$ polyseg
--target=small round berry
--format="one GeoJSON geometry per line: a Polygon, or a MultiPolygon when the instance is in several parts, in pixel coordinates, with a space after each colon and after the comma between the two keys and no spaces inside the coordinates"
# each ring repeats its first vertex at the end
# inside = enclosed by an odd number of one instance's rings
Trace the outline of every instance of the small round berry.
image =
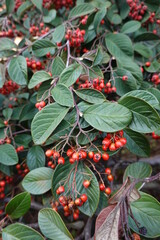
{"type": "Polygon", "coordinates": [[[93,153],[92,151],[88,153],[88,156],[91,160],[94,156],[94,151],[93,153]]]}
{"type": "Polygon", "coordinates": [[[51,157],[53,155],[53,151],[54,150],[50,149],[46,151],[45,154],[47,157],[51,157]]]}
{"type": "Polygon", "coordinates": [[[114,179],[112,174],[108,175],[107,179],[108,177],[108,181],[112,182],[113,180],[114,179]]]}
{"type": "Polygon", "coordinates": [[[60,164],[64,165],[65,161],[66,160],[62,157],[59,157],[58,160],[58,164],[60,164]]]}
{"type": "Polygon", "coordinates": [[[96,153],[95,155],[94,153],[93,161],[97,163],[99,162],[101,158],[101,154],[100,153],[96,153]]]}
{"type": "Polygon", "coordinates": [[[105,192],[108,196],[109,195],[111,194],[111,190],[108,186],[105,190],[105,192]]]}
{"type": "Polygon", "coordinates": [[[73,214],[73,219],[75,220],[79,219],[79,214],[75,212],[73,214]]]}
{"type": "Polygon", "coordinates": [[[84,180],[83,182],[83,186],[86,188],[88,188],[90,185],[90,181],[88,180],[84,180]]]}
{"type": "Polygon", "coordinates": [[[123,76],[122,79],[123,81],[127,81],[128,80],[128,76],[123,76]]]}
{"type": "Polygon", "coordinates": [[[80,199],[81,199],[83,203],[87,201],[88,198],[86,194],[82,194],[80,197],[80,199]]]}
{"type": "Polygon", "coordinates": [[[101,183],[99,186],[100,190],[103,191],[105,190],[105,185],[101,183]]]}
{"type": "Polygon", "coordinates": [[[102,159],[105,161],[109,160],[109,154],[105,153],[102,154],[102,159]]]}
{"type": "Polygon", "coordinates": [[[111,151],[115,151],[116,149],[115,143],[111,143],[110,147],[109,145],[109,150],[111,151]]]}
{"type": "Polygon", "coordinates": [[[151,63],[152,62],[146,62],[145,65],[146,67],[150,67],[151,63]]]}

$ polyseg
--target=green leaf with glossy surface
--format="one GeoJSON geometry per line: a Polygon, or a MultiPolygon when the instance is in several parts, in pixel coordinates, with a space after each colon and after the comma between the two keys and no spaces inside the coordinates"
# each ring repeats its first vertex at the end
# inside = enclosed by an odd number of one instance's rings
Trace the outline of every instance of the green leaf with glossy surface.
{"type": "Polygon", "coordinates": [[[57,57],[55,57],[52,63],[52,76],[54,76],[58,77],[62,72],[65,68],[65,65],[62,59],[62,57],[61,59],[58,55],[57,57]]]}
{"type": "Polygon", "coordinates": [[[83,67],[81,65],[77,64],[73,64],[68,67],[69,68],[64,69],[60,76],[59,84],[60,83],[64,84],[68,87],[75,83],[77,79],[78,79],[81,74],[83,70],[83,67]]]}
{"type": "Polygon", "coordinates": [[[51,91],[51,93],[53,97],[56,102],[63,106],[72,107],[73,107],[74,103],[73,102],[73,97],[71,91],[63,84],[57,84],[51,91]]]}
{"type": "Polygon", "coordinates": [[[0,38],[0,57],[7,57],[11,56],[17,52],[17,46],[11,39],[7,38],[3,37],[5,38],[0,38]]]}
{"type": "Polygon", "coordinates": [[[2,234],[2,236],[3,240],[26,240],[30,239],[39,240],[44,240],[44,239],[40,233],[29,227],[25,225],[18,223],[14,223],[16,224],[12,224],[3,229],[2,234]]]}
{"type": "Polygon", "coordinates": [[[57,43],[61,42],[65,34],[65,27],[62,23],[62,25],[60,25],[57,27],[55,29],[54,33],[52,35],[53,41],[57,43]]]}
{"type": "Polygon", "coordinates": [[[6,5],[7,13],[12,13],[14,9],[15,5],[15,1],[13,0],[6,0],[5,3],[6,1],[6,5]]]}
{"type": "Polygon", "coordinates": [[[51,41],[44,39],[40,40],[38,40],[34,42],[32,46],[33,54],[38,57],[40,57],[44,56],[48,53],[51,52],[49,53],[54,54],[55,50],[55,46],[51,41]]]}
{"type": "Polygon", "coordinates": [[[24,189],[34,195],[38,195],[43,194],[50,190],[51,188],[51,183],[53,172],[54,171],[50,168],[44,167],[40,167],[42,168],[38,168],[31,171],[25,176],[22,182],[22,185],[24,189]]]}
{"type": "Polygon", "coordinates": [[[132,117],[131,113],[127,108],[123,107],[116,103],[109,103],[105,102],[105,103],[94,105],[88,108],[84,113],[84,118],[91,126],[100,131],[107,132],[115,132],[119,130],[123,129],[130,124],[132,117]]]}
{"type": "Polygon", "coordinates": [[[37,168],[44,167],[45,165],[45,155],[43,149],[39,146],[34,146],[30,148],[27,155],[27,165],[30,170],[36,169],[37,168]]]}
{"type": "Polygon", "coordinates": [[[44,23],[49,23],[56,18],[56,10],[55,9],[51,9],[47,14],[47,16],[46,14],[43,18],[44,23]]]}
{"type": "Polygon", "coordinates": [[[121,104],[127,108],[132,112],[132,117],[133,115],[132,121],[128,127],[134,131],[142,133],[150,133],[154,131],[159,127],[160,123],[160,118],[158,114],[148,103],[143,100],[136,97],[128,96],[120,99],[119,102],[121,104]]]}
{"type": "Polygon", "coordinates": [[[151,49],[147,46],[142,43],[138,43],[134,45],[134,51],[138,53],[142,56],[146,58],[150,58],[152,55],[153,54],[151,49]]]}
{"type": "Polygon", "coordinates": [[[91,170],[85,165],[81,162],[76,163],[71,165],[68,161],[63,165],[58,165],[55,170],[54,173],[52,181],[52,191],[55,198],[57,199],[60,197],[56,193],[57,188],[60,186],[60,181],[62,185],[65,181],[67,176],[68,178],[69,176],[69,184],[65,184],[65,189],[66,193],[68,190],[68,195],[71,194],[74,200],[76,198],[76,194],[75,190],[74,192],[72,191],[73,185],[73,181],[77,182],[76,183],[76,185],[74,183],[74,187],[76,186],[77,192],[81,194],[85,193],[88,197],[88,199],[79,209],[80,211],[89,216],[92,216],[96,210],[98,205],[99,199],[99,185],[97,180],[95,176],[91,170]],[[89,188],[84,188],[83,184],[82,184],[85,179],[91,180],[91,184],[89,188]],[[76,174],[75,176],[75,180],[74,179],[74,174],[76,174]]]}
{"type": "Polygon", "coordinates": [[[38,224],[39,222],[40,229],[45,236],[46,237],[49,239],[56,240],[61,240],[65,239],[66,240],[70,240],[74,238],[72,236],[66,227],[64,223],[59,214],[55,211],[49,208],[46,208],[41,210],[40,211],[38,215],[38,224]]]}
{"type": "Polygon", "coordinates": [[[28,83],[28,87],[29,89],[33,88],[38,84],[46,81],[52,78],[49,73],[48,73],[45,71],[42,70],[40,71],[35,72],[30,80],[29,85],[28,83]]]}
{"type": "Polygon", "coordinates": [[[63,119],[67,113],[69,109],[70,108],[63,107],[56,103],[55,103],[48,105],[35,115],[31,125],[31,129],[33,140],[37,145],[40,144],[44,143],[51,134],[63,119]],[[47,118],[47,122],[46,120],[47,118]]]}
{"type": "Polygon", "coordinates": [[[13,198],[10,200],[5,209],[6,214],[8,214],[12,219],[16,219],[19,218],[25,214],[26,214],[30,207],[31,203],[31,197],[29,193],[28,192],[25,192],[21,193],[17,195],[13,198]]]}
{"type": "Polygon", "coordinates": [[[26,85],[27,83],[27,77],[28,79],[27,72],[27,66],[26,59],[22,56],[17,56],[19,57],[15,57],[11,59],[8,70],[9,75],[11,79],[15,82],[20,85],[26,85]]]}
{"type": "Polygon", "coordinates": [[[40,10],[42,10],[42,6],[43,0],[31,0],[34,5],[40,10]]]}
{"type": "MultiPolygon", "coordinates": [[[[130,180],[132,181],[133,178],[136,179],[143,179],[151,176],[152,171],[152,167],[147,163],[143,162],[135,162],[137,163],[133,163],[128,166],[125,170],[123,178],[123,182],[125,181],[127,177],[131,177],[130,180]]],[[[136,183],[136,188],[138,189],[144,184],[141,182],[137,184],[136,183]]]]}
{"type": "Polygon", "coordinates": [[[116,33],[118,34],[109,33],[111,34],[107,34],[105,38],[106,45],[109,51],[116,59],[120,59],[125,58],[123,59],[130,58],[133,56],[133,50],[132,43],[129,37],[121,33],[116,33]]]}
{"type": "Polygon", "coordinates": [[[102,19],[105,17],[106,13],[106,8],[103,8],[99,10],[95,15],[93,25],[94,23],[94,27],[97,33],[97,31],[99,26],[102,19]]]}
{"type": "Polygon", "coordinates": [[[0,145],[0,163],[1,163],[8,166],[17,164],[18,162],[18,157],[14,147],[12,145],[8,144],[3,144],[5,145],[0,145]]]}
{"type": "Polygon", "coordinates": [[[134,21],[129,21],[122,26],[121,31],[121,32],[126,34],[134,32],[138,30],[141,26],[141,25],[139,21],[136,21],[132,20],[134,21]]]}
{"type": "Polygon", "coordinates": [[[76,6],[70,11],[69,18],[84,16],[95,11],[95,8],[92,4],[88,3],[83,3],[85,4],[80,4],[77,6],[76,6]]]}
{"type": "MultiPolygon", "coordinates": [[[[141,192],[141,198],[131,204],[131,209],[134,217],[139,224],[139,227],[145,227],[147,231],[147,233],[143,236],[150,239],[153,238],[160,236],[160,229],[159,225],[160,221],[160,204],[155,198],[148,194],[141,192]]],[[[141,235],[136,225],[132,219],[130,217],[129,220],[129,226],[136,232],[141,235]]]]}
{"type": "Polygon", "coordinates": [[[99,91],[94,89],[89,89],[89,88],[87,89],[83,89],[75,90],[75,93],[82,99],[87,102],[94,104],[98,104],[103,103],[106,99],[104,95],[100,92],[99,91]]]}
{"type": "Polygon", "coordinates": [[[143,134],[135,132],[130,129],[125,129],[124,132],[124,136],[127,140],[127,142],[126,146],[128,150],[134,154],[135,154],[142,157],[146,157],[150,156],[150,144],[148,140],[143,134]]]}
{"type": "Polygon", "coordinates": [[[21,4],[17,11],[17,15],[20,19],[24,14],[25,12],[33,6],[32,2],[31,2],[27,0],[27,2],[26,0],[23,4],[22,2],[22,6],[21,4]]]}

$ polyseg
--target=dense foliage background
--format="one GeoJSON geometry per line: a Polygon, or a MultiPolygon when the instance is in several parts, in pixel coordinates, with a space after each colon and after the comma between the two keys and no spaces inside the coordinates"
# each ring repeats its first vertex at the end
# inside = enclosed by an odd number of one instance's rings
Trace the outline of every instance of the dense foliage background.
{"type": "Polygon", "coordinates": [[[160,174],[159,160],[160,118],[160,0],[109,0],[94,0],[90,1],[78,0],[0,0],[0,137],[0,234],[2,240],[51,239],[55,240],[84,239],[106,240],[131,239],[160,239],[160,198],[158,193],[160,174]]]}

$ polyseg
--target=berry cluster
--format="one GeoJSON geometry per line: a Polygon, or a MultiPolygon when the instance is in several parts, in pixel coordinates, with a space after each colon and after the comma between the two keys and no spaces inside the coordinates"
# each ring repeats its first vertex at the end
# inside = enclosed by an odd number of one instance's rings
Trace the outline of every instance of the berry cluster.
{"type": "Polygon", "coordinates": [[[153,74],[152,79],[151,77],[151,81],[156,85],[159,85],[160,83],[160,74],[153,74]]]}
{"type": "Polygon", "coordinates": [[[28,167],[25,162],[24,164],[23,162],[22,166],[21,164],[17,164],[16,167],[17,171],[19,176],[24,177],[29,171],[28,167]]]}
{"type": "Polygon", "coordinates": [[[49,166],[53,168],[55,167],[55,165],[54,163],[54,167],[52,162],[53,161],[53,159],[56,164],[56,160],[58,164],[62,164],[62,166],[65,162],[65,160],[61,155],[60,157],[60,153],[52,149],[48,149],[45,153],[45,154],[48,158],[52,158],[52,161],[49,161],[48,163],[48,167],[49,166]]]}
{"type": "Polygon", "coordinates": [[[39,26],[40,26],[40,27],[33,25],[30,27],[29,31],[32,36],[38,36],[38,37],[43,35],[49,32],[50,28],[49,27],[45,27],[43,22],[41,22],[39,26]]]}
{"type": "Polygon", "coordinates": [[[16,148],[16,152],[20,152],[24,150],[24,146],[20,146],[16,148]]]}
{"type": "Polygon", "coordinates": [[[86,25],[88,17],[88,15],[87,15],[83,17],[82,18],[80,22],[82,25],[86,25]]]}
{"type": "Polygon", "coordinates": [[[80,30],[78,27],[77,29],[73,31],[69,29],[68,29],[66,34],[65,37],[68,41],[69,39],[70,46],[73,47],[80,47],[81,45],[84,41],[85,30],[80,30]]]}
{"type": "Polygon", "coordinates": [[[40,101],[42,102],[37,102],[35,105],[35,106],[39,111],[46,106],[46,105],[45,101],[40,101]]]}
{"type": "Polygon", "coordinates": [[[123,137],[123,130],[119,131],[115,133],[111,134],[112,133],[107,133],[106,137],[103,139],[102,144],[102,148],[105,152],[108,148],[111,151],[115,151],[120,148],[124,146],[127,142],[126,138],[123,137]]]}
{"type": "Polygon", "coordinates": [[[138,0],[127,0],[127,2],[130,8],[129,16],[135,20],[141,21],[148,8],[144,3],[145,2],[142,2],[138,0]]]}
{"type": "Polygon", "coordinates": [[[15,0],[15,4],[14,11],[16,12],[21,5],[23,4],[23,0],[15,0]]]}
{"type": "Polygon", "coordinates": [[[152,133],[152,138],[158,140],[156,139],[160,139],[160,135],[155,134],[155,132],[152,133]]]}
{"type": "Polygon", "coordinates": [[[67,9],[68,9],[74,5],[74,0],[53,0],[53,4],[54,4],[56,10],[58,10],[64,7],[67,9]]]}
{"type": "Polygon", "coordinates": [[[5,195],[5,188],[6,184],[8,184],[12,183],[13,179],[12,177],[7,176],[1,180],[0,181],[0,200],[3,199],[4,199],[5,195]]]}
{"type": "Polygon", "coordinates": [[[33,70],[40,70],[45,68],[40,61],[33,60],[31,59],[27,58],[26,57],[27,67],[32,69],[33,70]]]}
{"type": "Polygon", "coordinates": [[[14,37],[14,33],[12,29],[8,29],[8,31],[0,31],[0,37],[6,37],[13,38],[14,37]]]}
{"type": "Polygon", "coordinates": [[[8,94],[15,92],[18,88],[19,90],[19,85],[12,81],[13,80],[9,80],[5,82],[2,88],[0,88],[0,94],[6,95],[10,95],[8,94]]]}

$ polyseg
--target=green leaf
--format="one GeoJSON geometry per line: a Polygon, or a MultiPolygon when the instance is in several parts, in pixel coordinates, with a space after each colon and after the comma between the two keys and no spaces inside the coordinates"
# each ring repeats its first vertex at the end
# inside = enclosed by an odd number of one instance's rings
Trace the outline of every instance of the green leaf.
{"type": "Polygon", "coordinates": [[[14,136],[15,143],[19,146],[22,146],[23,144],[24,148],[28,148],[29,146],[28,147],[29,143],[33,140],[32,139],[31,135],[25,134],[21,134],[14,136]]]}
{"type": "Polygon", "coordinates": [[[115,86],[117,90],[117,94],[121,96],[122,96],[127,93],[133,90],[136,90],[138,88],[136,79],[134,77],[131,72],[125,69],[118,68],[114,73],[115,81],[115,86]],[[122,79],[123,76],[127,76],[128,78],[128,80],[124,81],[122,79]]]}
{"type": "Polygon", "coordinates": [[[56,76],[60,77],[59,76],[65,68],[65,65],[62,59],[62,57],[61,59],[58,55],[57,57],[55,57],[52,63],[52,68],[51,72],[52,70],[52,76],[54,77],[58,77],[56,76]]]}
{"type": "Polygon", "coordinates": [[[19,57],[15,57],[11,59],[8,69],[8,72],[11,79],[15,82],[20,85],[25,85],[27,84],[27,80],[28,76],[27,75],[27,66],[26,59],[22,56],[17,56],[19,57]]]}
{"type": "Polygon", "coordinates": [[[61,26],[60,24],[57,28],[56,26],[54,33],[52,34],[53,40],[53,41],[57,43],[61,42],[65,34],[65,27],[63,23],[61,26]]]}
{"type": "Polygon", "coordinates": [[[23,107],[23,108],[20,113],[18,121],[19,120],[21,122],[28,120],[34,119],[33,118],[37,112],[37,109],[36,109],[34,104],[30,103],[29,103],[24,106],[23,107]]]}
{"type": "Polygon", "coordinates": [[[141,25],[139,21],[136,21],[132,20],[134,21],[129,21],[122,26],[121,31],[121,32],[126,34],[134,32],[138,30],[141,26],[141,25]]]}
{"type": "Polygon", "coordinates": [[[153,94],[157,99],[159,103],[158,108],[159,110],[160,104],[160,91],[158,89],[154,88],[151,88],[147,89],[147,91],[153,94]]]}
{"type": "Polygon", "coordinates": [[[43,21],[46,23],[49,23],[56,18],[56,10],[54,9],[52,9],[47,13],[48,14],[43,17],[43,21]]]}
{"type": "Polygon", "coordinates": [[[30,239],[39,240],[44,240],[44,238],[39,234],[40,233],[31,228],[25,225],[18,223],[14,223],[16,224],[12,224],[3,229],[2,234],[2,236],[3,240],[26,240],[30,239]]]}
{"type": "MultiPolygon", "coordinates": [[[[123,178],[123,181],[124,183],[127,177],[133,177],[129,179],[132,181],[132,178],[137,179],[143,179],[151,176],[152,171],[152,167],[147,163],[143,162],[135,162],[137,163],[133,163],[128,166],[125,170],[123,178]]],[[[143,183],[139,182],[141,183],[136,184],[136,188],[139,189],[140,189],[142,185],[143,187],[143,183]]]]}
{"type": "Polygon", "coordinates": [[[35,115],[31,125],[31,129],[33,140],[37,145],[40,144],[44,143],[51,134],[56,128],[63,119],[67,113],[69,109],[65,107],[63,107],[56,103],[54,103],[49,105],[48,105],[35,115]],[[46,120],[47,118],[47,122],[46,120]]]}
{"type": "Polygon", "coordinates": [[[138,53],[142,56],[146,58],[150,58],[152,55],[152,50],[147,46],[142,43],[138,43],[134,45],[134,51],[138,53]]]}
{"type": "Polygon", "coordinates": [[[15,5],[15,1],[13,0],[6,0],[6,6],[7,12],[8,14],[13,12],[15,5]]]}
{"type": "Polygon", "coordinates": [[[145,33],[140,33],[139,35],[135,37],[134,41],[136,42],[145,41],[150,41],[159,40],[160,38],[157,34],[153,34],[152,32],[143,32],[145,33]]]}
{"type": "MultiPolygon", "coordinates": [[[[159,225],[160,221],[160,204],[155,198],[148,194],[141,192],[141,198],[131,204],[131,208],[133,215],[138,223],[139,223],[139,228],[144,227],[146,228],[147,232],[144,236],[150,239],[153,238],[160,236],[160,229],[159,225]]],[[[129,218],[129,224],[132,229],[139,234],[142,235],[134,222],[133,219],[129,218]]]]}
{"type": "Polygon", "coordinates": [[[153,107],[157,107],[155,106],[159,105],[158,99],[151,93],[144,90],[134,90],[136,91],[132,91],[124,95],[123,97],[131,96],[139,98],[143,100],[149,104],[153,107]]]}
{"type": "Polygon", "coordinates": [[[3,144],[5,145],[0,145],[0,163],[1,163],[8,166],[17,164],[18,162],[18,157],[14,147],[12,145],[8,144],[3,144]]]}
{"type": "Polygon", "coordinates": [[[77,89],[79,90],[75,90],[75,92],[79,97],[85,101],[86,101],[93,104],[98,104],[103,103],[106,99],[104,95],[100,92],[98,90],[92,89],[77,89]]]}
{"type": "Polygon", "coordinates": [[[54,54],[55,52],[55,46],[51,41],[44,39],[40,40],[38,40],[34,42],[32,46],[33,54],[38,57],[40,57],[44,56],[48,53],[51,52],[49,53],[54,54]]]}
{"type": "Polygon", "coordinates": [[[85,4],[80,4],[77,6],[76,6],[70,11],[69,18],[78,17],[86,15],[95,11],[95,8],[92,4],[88,3],[83,3],[85,4]]]}
{"type": "Polygon", "coordinates": [[[1,118],[0,120],[0,128],[4,128],[5,126],[4,122],[1,118]]]}
{"type": "Polygon", "coordinates": [[[160,119],[158,114],[148,103],[143,100],[136,97],[128,96],[120,99],[119,102],[121,104],[127,108],[132,112],[132,117],[133,115],[132,121],[129,126],[129,128],[130,128],[134,131],[142,133],[150,133],[154,131],[158,128],[160,123],[160,119]]]}
{"type": "MultiPolygon", "coordinates": [[[[78,139],[78,143],[81,145],[85,145],[89,143],[95,139],[98,134],[98,132],[94,130],[92,132],[91,130],[88,134],[87,132],[88,138],[82,133],[79,135],[78,139]]],[[[82,127],[83,127],[82,123],[81,126],[82,127]]]]}
{"type": "Polygon", "coordinates": [[[116,103],[109,103],[105,102],[105,103],[94,105],[88,108],[84,113],[84,118],[91,126],[100,131],[107,132],[115,132],[119,130],[123,129],[127,126],[128,126],[131,121],[132,117],[131,113],[127,108],[123,107],[116,103]]]}
{"type": "Polygon", "coordinates": [[[97,33],[98,29],[98,28],[102,19],[105,17],[106,13],[106,8],[103,8],[98,11],[97,12],[95,15],[93,25],[94,23],[94,27],[97,33]]]}
{"type": "Polygon", "coordinates": [[[78,64],[73,64],[68,67],[69,68],[64,69],[60,76],[59,84],[60,83],[64,84],[68,87],[75,83],[77,79],[78,79],[81,74],[83,70],[82,66],[78,64]]]}
{"type": "Polygon", "coordinates": [[[111,34],[107,34],[105,39],[106,45],[109,51],[115,58],[121,60],[119,59],[125,58],[123,59],[131,58],[133,55],[133,50],[132,43],[129,37],[121,33],[116,33],[118,34],[109,33],[111,34]]]}
{"type": "Polygon", "coordinates": [[[42,6],[43,0],[31,0],[32,2],[37,8],[38,9],[41,11],[42,10],[42,6]]]}
{"type": "Polygon", "coordinates": [[[124,132],[124,136],[127,140],[127,142],[126,146],[128,150],[134,154],[135,154],[142,157],[146,157],[150,156],[150,145],[148,140],[143,134],[135,132],[130,129],[125,129],[124,132]]]}
{"type": "Polygon", "coordinates": [[[9,108],[5,108],[2,112],[4,117],[5,117],[6,120],[9,120],[11,118],[13,111],[13,109],[9,108]]]}
{"type": "Polygon", "coordinates": [[[29,85],[28,83],[28,87],[29,89],[33,88],[38,84],[48,80],[52,78],[46,71],[40,70],[42,71],[39,71],[35,72],[30,80],[29,85]]]}
{"type": "Polygon", "coordinates": [[[5,80],[5,72],[6,70],[4,65],[0,63],[0,88],[2,88],[4,84],[5,80]]]}
{"type": "Polygon", "coordinates": [[[95,176],[91,170],[85,165],[81,162],[73,164],[71,164],[67,162],[63,165],[58,165],[55,170],[54,173],[52,183],[52,191],[55,198],[58,199],[59,196],[56,193],[57,188],[60,186],[60,181],[62,185],[65,181],[67,176],[68,178],[69,176],[68,184],[65,185],[65,191],[68,192],[68,195],[72,196],[72,200],[76,198],[76,192],[74,191],[75,192],[72,191],[73,185],[73,181],[77,182],[75,186],[74,184],[74,189],[76,187],[77,192],[81,194],[85,193],[88,197],[88,199],[79,209],[80,211],[89,216],[92,216],[95,212],[97,208],[99,200],[99,185],[97,180],[95,176]],[[91,183],[89,188],[84,188],[83,184],[82,184],[85,179],[90,180],[91,178],[91,183]],[[75,180],[74,179],[74,174],[76,174],[75,176],[75,180]]]}
{"type": "Polygon", "coordinates": [[[53,172],[53,170],[49,168],[45,167],[40,167],[42,168],[38,168],[31,171],[25,176],[22,182],[22,185],[24,189],[34,195],[38,195],[43,194],[47,192],[51,189],[51,183],[53,172]]]}
{"type": "Polygon", "coordinates": [[[100,46],[97,50],[94,60],[93,65],[94,66],[98,65],[102,62],[103,58],[104,55],[101,47],[100,46]]]}
{"type": "Polygon", "coordinates": [[[72,107],[74,106],[73,97],[71,91],[63,84],[57,84],[51,91],[51,93],[53,97],[56,102],[63,106],[72,107]]]}
{"type": "Polygon", "coordinates": [[[4,38],[0,38],[0,56],[1,58],[6,57],[8,57],[14,55],[17,51],[17,46],[11,39],[3,37],[4,38]]]}
{"type": "Polygon", "coordinates": [[[29,1],[28,0],[26,1],[18,8],[17,13],[17,15],[20,19],[24,14],[25,12],[33,6],[33,4],[29,1]]]}
{"type": "Polygon", "coordinates": [[[30,170],[36,169],[37,168],[44,167],[45,165],[45,155],[43,149],[39,146],[34,146],[30,148],[27,155],[27,165],[30,170]]]}
{"type": "Polygon", "coordinates": [[[112,17],[108,20],[110,20],[112,24],[118,25],[121,24],[122,20],[121,16],[118,14],[114,14],[110,16],[112,17]]]}
{"type": "Polygon", "coordinates": [[[59,214],[55,211],[49,208],[41,209],[38,215],[38,221],[40,228],[40,229],[45,236],[46,237],[49,239],[56,240],[63,240],[61,239],[69,240],[74,238],[72,236],[66,227],[64,223],[59,214]]]}
{"type": "Polygon", "coordinates": [[[12,219],[16,219],[19,218],[28,212],[29,209],[31,204],[31,197],[29,193],[25,192],[24,192],[22,193],[21,193],[17,195],[13,198],[10,200],[5,209],[6,214],[8,214],[12,219]]]}

